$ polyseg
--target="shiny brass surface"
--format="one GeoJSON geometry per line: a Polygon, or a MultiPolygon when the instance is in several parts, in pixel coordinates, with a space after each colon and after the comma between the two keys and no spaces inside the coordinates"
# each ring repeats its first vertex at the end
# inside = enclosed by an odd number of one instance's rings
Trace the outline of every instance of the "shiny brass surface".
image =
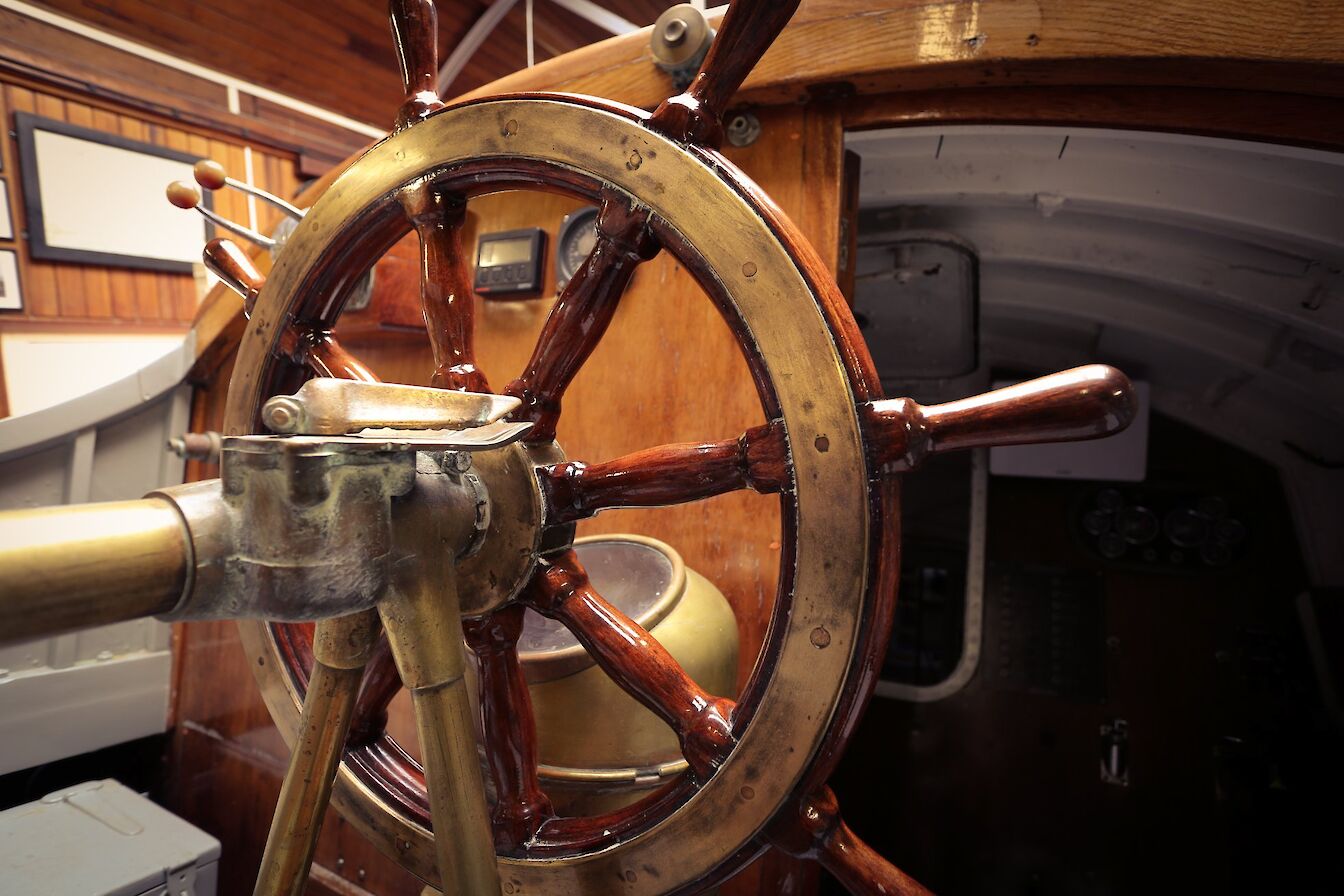
{"type": "Polygon", "coordinates": [[[406,385],[326,378],[308,379],[294,395],[272,397],[263,407],[263,420],[273,432],[287,434],[342,435],[372,428],[416,430],[431,429],[463,429],[483,426],[501,420],[522,403],[514,397],[406,385]]]}
{"type": "Polygon", "coordinates": [[[192,550],[182,518],[169,501],[152,499],[0,512],[0,644],[22,641],[67,631],[168,612],[178,604],[188,584],[192,550]]]}
{"type": "Polygon", "coordinates": [[[337,769],[340,761],[365,664],[369,658],[380,628],[376,611],[369,611],[317,622],[314,643],[315,658],[299,722],[299,733],[282,786],[256,882],[254,896],[299,896],[303,893],[337,769]]]}
{"type": "MultiPolygon", "coordinates": [[[[752,201],[724,182],[707,158],[645,128],[636,113],[600,109],[568,97],[512,98],[448,108],[385,140],[360,157],[309,211],[273,268],[242,341],[228,398],[226,432],[247,432],[268,395],[263,390],[292,306],[339,251],[347,264],[371,264],[380,247],[352,239],[393,202],[396,191],[418,178],[439,176],[456,164],[491,157],[501,168],[521,161],[591,178],[637,197],[693,245],[731,300],[731,311],[758,346],[793,449],[795,554],[792,605],[774,676],[762,686],[760,706],[726,763],[682,808],[641,834],[599,852],[546,862],[500,858],[500,867],[528,895],[605,891],[619,879],[626,894],[658,894],[703,876],[752,838],[792,793],[817,748],[846,682],[857,634],[871,548],[862,443],[853,393],[822,311],[799,265],[752,201]],[[823,646],[813,646],[817,628],[828,634],[823,646]]],[[[421,877],[432,878],[428,831],[374,797],[344,769],[333,794],[336,805],[375,843],[421,877]]],[[[272,713],[286,738],[294,738],[297,712],[294,689],[275,661],[254,665],[272,713]]],[[[275,645],[266,625],[242,623],[244,643],[253,658],[274,658],[275,645]]]]}
{"type": "MultiPolygon", "coordinates": [[[[597,814],[631,803],[687,769],[676,735],[668,726],[613,682],[594,662],[580,644],[560,651],[519,655],[529,682],[539,743],[540,777],[557,810],[564,814],[597,814]],[[591,724],[596,717],[606,721],[601,725],[591,724]]],[[[732,609],[720,591],[700,574],[686,567],[681,556],[666,543],[642,536],[621,534],[584,537],[574,543],[623,542],[644,545],[664,555],[672,565],[671,581],[663,596],[635,619],[661,643],[695,682],[715,696],[733,697],[738,655],[738,632],[732,609]]]]}
{"type": "Polygon", "coordinates": [[[402,681],[412,695],[435,836],[439,890],[454,896],[472,896],[498,893],[500,886],[495,862],[489,812],[476,747],[474,718],[464,676],[466,664],[453,563],[453,531],[431,493],[445,484],[429,481],[419,490],[431,492],[395,507],[398,562],[390,595],[378,607],[402,681]]]}
{"type": "Polygon", "coordinates": [[[517,443],[505,449],[473,455],[471,472],[480,477],[490,497],[489,521],[478,550],[458,562],[458,588],[462,615],[478,616],[498,607],[515,597],[530,577],[542,545],[544,515],[540,488],[534,470],[541,462],[534,457],[535,449],[517,443]]]}

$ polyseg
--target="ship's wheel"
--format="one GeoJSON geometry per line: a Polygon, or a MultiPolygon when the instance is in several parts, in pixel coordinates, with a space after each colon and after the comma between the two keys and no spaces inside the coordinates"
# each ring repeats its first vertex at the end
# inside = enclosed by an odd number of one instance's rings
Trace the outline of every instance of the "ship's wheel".
{"type": "MultiPolygon", "coordinates": [[[[825,782],[866,703],[888,637],[898,578],[898,475],[929,450],[1099,435],[1125,424],[1129,384],[1110,368],[1088,368],[1018,392],[933,408],[882,399],[869,353],[830,273],[791,223],[760,189],[717,152],[725,107],[751,68],[788,21],[798,2],[734,0],[696,80],[652,114],[598,99],[563,95],[508,95],[445,108],[436,95],[435,14],[431,0],[392,0],[391,21],[407,89],[395,132],[355,160],[308,211],[256,293],[228,395],[227,433],[261,432],[264,402],[311,375],[375,380],[332,336],[348,288],[395,242],[414,229],[422,246],[422,295],[438,388],[486,392],[490,387],[474,362],[471,278],[459,236],[468,199],[499,190],[542,189],[582,197],[600,206],[596,247],[557,300],[525,371],[500,390],[523,401],[514,419],[534,424],[524,445],[482,455],[478,467],[495,507],[481,551],[459,568],[460,616],[398,634],[373,651],[357,696],[332,725],[350,738],[328,746],[341,758],[332,799],[346,818],[405,868],[448,892],[494,887],[446,866],[486,849],[505,894],[691,892],[723,880],[770,844],[820,860],[856,892],[924,892],[919,885],[870,851],[840,821],[825,782]],[[595,593],[570,547],[574,522],[604,509],[695,501],[736,489],[779,494],[782,514],[779,584],[764,647],[736,702],[705,694],[652,637],[595,593]],[[635,268],[661,251],[672,255],[693,274],[730,326],[754,379],[767,423],[725,441],[660,447],[590,465],[567,460],[553,438],[566,387],[602,337],[635,268]],[[558,817],[539,786],[534,728],[515,642],[528,607],[567,625],[604,671],[675,730],[690,768],[682,777],[629,808],[598,817],[558,817]],[[486,839],[447,826],[452,794],[480,782],[453,780],[427,757],[428,775],[384,731],[387,707],[405,679],[414,696],[422,739],[475,734],[446,732],[400,642],[414,635],[423,651],[463,635],[477,656],[487,765],[495,799],[486,839]]],[[[273,716],[292,746],[323,720],[300,714],[315,658],[312,627],[244,621],[242,634],[273,716]]],[[[290,892],[296,878],[273,871],[295,818],[280,812],[258,892],[290,892]]],[[[311,816],[301,834],[309,856],[317,824],[311,816]]]]}

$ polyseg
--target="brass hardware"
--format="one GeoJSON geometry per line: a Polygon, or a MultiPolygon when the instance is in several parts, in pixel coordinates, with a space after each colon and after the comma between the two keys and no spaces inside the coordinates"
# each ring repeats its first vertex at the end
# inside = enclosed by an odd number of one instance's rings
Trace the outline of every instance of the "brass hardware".
{"type": "Polygon", "coordinates": [[[317,622],[314,643],[314,662],[300,720],[299,739],[295,745],[277,803],[255,887],[254,896],[302,896],[337,769],[341,759],[363,671],[375,644],[380,627],[376,611],[369,611],[317,622]]]}
{"type": "Polygon", "coordinates": [[[725,125],[725,136],[729,144],[739,148],[751,145],[761,136],[762,128],[759,119],[752,112],[740,112],[731,116],[725,125]]]}
{"type": "Polygon", "coordinates": [[[650,35],[650,45],[655,64],[670,75],[677,90],[684,90],[697,72],[707,53],[715,34],[701,10],[689,3],[681,3],[666,9],[655,22],[650,35]]]}
{"type": "MultiPolygon", "coordinates": [[[[580,643],[540,651],[524,634],[519,656],[531,691],[539,745],[539,775],[560,814],[593,815],[629,804],[689,768],[671,729],[622,690],[601,670],[580,643]],[[594,717],[609,720],[604,725],[592,726],[594,717]]],[[[639,580],[650,594],[662,591],[656,601],[634,608],[618,603],[640,626],[651,632],[695,681],[715,696],[733,696],[738,656],[738,633],[731,606],[712,583],[687,566],[671,545],[639,535],[599,535],[577,539],[576,545],[593,545],[578,553],[599,591],[615,603],[620,592],[601,581],[593,561],[629,567],[648,556],[652,574],[639,580]]]]}
{"type": "Polygon", "coordinates": [[[117,622],[167,612],[179,603],[188,581],[192,549],[181,517],[168,500],[150,499],[0,512],[0,644],[22,641],[75,629],[117,622]]]}
{"type": "Polygon", "coordinates": [[[218,463],[222,445],[220,433],[212,431],[208,431],[201,433],[187,432],[169,439],[166,446],[169,451],[186,460],[197,460],[213,463],[218,463]]]}
{"type": "Polygon", "coordinates": [[[452,501],[448,484],[431,477],[421,480],[421,501],[398,502],[394,509],[399,560],[394,566],[392,589],[379,608],[401,679],[412,695],[434,828],[440,890],[455,894],[497,894],[500,890],[488,810],[475,739],[475,726],[465,678],[465,649],[462,639],[452,547],[456,536],[439,504],[452,501]]]}
{"type": "Polygon", "coordinates": [[[461,611],[464,616],[479,616],[513,599],[527,582],[543,549],[544,523],[544,505],[535,472],[545,459],[555,455],[557,448],[540,457],[538,448],[516,444],[506,449],[474,455],[473,471],[483,481],[490,496],[490,518],[478,552],[459,561],[457,572],[461,611]]]}
{"type": "Polygon", "coordinates": [[[360,432],[368,428],[413,430],[458,429],[484,426],[501,420],[521,405],[519,399],[508,396],[403,385],[328,378],[309,379],[294,395],[274,397],[264,404],[262,419],[273,432],[287,434],[340,435],[360,432]]]}

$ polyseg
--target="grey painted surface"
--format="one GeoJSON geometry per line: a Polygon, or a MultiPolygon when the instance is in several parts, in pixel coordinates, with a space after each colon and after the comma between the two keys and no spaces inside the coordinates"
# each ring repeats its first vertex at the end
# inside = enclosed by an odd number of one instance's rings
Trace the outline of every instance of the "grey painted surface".
{"type": "Polygon", "coordinates": [[[87,782],[0,813],[0,878],[6,896],[215,896],[218,864],[221,852],[220,841],[111,779],[87,782]]]}
{"type": "MultiPolygon", "coordinates": [[[[27,415],[0,420],[0,509],[138,498],[156,487],[182,482],[183,461],[165,450],[166,439],[187,429],[191,388],[182,382],[195,357],[193,333],[182,346],[130,376],[76,399],[27,415]]],[[[171,663],[168,625],[151,619],[122,623],[0,649],[0,765],[0,774],[158,732],[166,729],[171,663]]]]}
{"type": "Polygon", "coordinates": [[[908,231],[945,232],[972,244],[980,257],[981,365],[1018,372],[1042,372],[1097,360],[1112,363],[1152,384],[1153,407],[1266,459],[1282,472],[1314,585],[1344,586],[1344,553],[1336,544],[1344,525],[1344,281],[1344,155],[1289,147],[1176,135],[1089,129],[967,126],[902,128],[849,134],[847,145],[862,156],[859,275],[883,263],[882,243],[908,231]]]}

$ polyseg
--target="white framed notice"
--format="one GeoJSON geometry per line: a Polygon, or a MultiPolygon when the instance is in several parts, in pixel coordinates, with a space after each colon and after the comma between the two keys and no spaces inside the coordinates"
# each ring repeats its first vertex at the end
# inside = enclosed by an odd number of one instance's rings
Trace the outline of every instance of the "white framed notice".
{"type": "MultiPolygon", "coordinates": [[[[205,221],[170,205],[163,196],[167,184],[178,179],[191,183],[194,158],[189,154],[18,111],[14,115],[30,254],[35,259],[190,273],[210,232],[205,221]]],[[[210,208],[211,198],[207,190],[201,204],[210,208]]]]}
{"type": "Polygon", "coordinates": [[[0,240],[14,240],[14,232],[9,202],[7,183],[4,179],[0,179],[0,240]]]}
{"type": "Polygon", "coordinates": [[[21,287],[19,276],[17,252],[10,249],[0,249],[0,311],[9,310],[22,310],[23,306],[21,287]]]}

